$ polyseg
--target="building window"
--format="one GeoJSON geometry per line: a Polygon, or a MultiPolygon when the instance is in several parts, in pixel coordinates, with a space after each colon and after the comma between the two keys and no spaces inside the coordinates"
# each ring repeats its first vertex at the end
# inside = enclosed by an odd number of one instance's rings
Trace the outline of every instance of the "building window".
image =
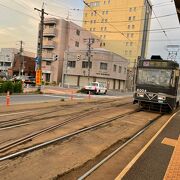
{"type": "Polygon", "coordinates": [[[128,25],[128,29],[130,29],[130,25],[128,25]]]}
{"type": "Polygon", "coordinates": [[[106,37],[106,35],[104,35],[104,40],[106,37]]]}
{"type": "Polygon", "coordinates": [[[135,6],[133,10],[136,11],[136,7],[135,6]]]}
{"type": "Polygon", "coordinates": [[[130,46],[133,46],[133,42],[130,42],[130,46]]]}
{"type": "Polygon", "coordinates": [[[90,7],[96,7],[100,6],[100,2],[98,1],[94,1],[96,2],[92,2],[90,3],[90,7]]]}
{"type": "Polygon", "coordinates": [[[126,68],[124,68],[124,74],[126,74],[126,68]]]}
{"type": "Polygon", "coordinates": [[[105,48],[106,45],[104,41],[103,45],[105,48]]]}
{"type": "Polygon", "coordinates": [[[126,46],[130,45],[129,44],[129,42],[126,42],[126,46]]]}
{"type": "MultiPolygon", "coordinates": [[[[83,61],[82,64],[82,68],[88,68],[89,67],[88,64],[89,64],[88,61],[83,61]]],[[[90,68],[92,68],[92,62],[90,62],[90,68]]]]}
{"type": "Polygon", "coordinates": [[[104,31],[108,30],[107,29],[107,27],[104,27],[104,31]]]}
{"type": "Polygon", "coordinates": [[[110,4],[110,2],[112,1],[108,0],[108,4],[110,4]]]}
{"type": "Polygon", "coordinates": [[[133,32],[132,34],[131,32],[131,38],[135,37],[134,36],[133,32]]]}
{"type": "Polygon", "coordinates": [[[127,19],[130,21],[131,21],[131,16],[127,19]]]}
{"type": "Polygon", "coordinates": [[[113,71],[116,72],[117,66],[115,65],[114,64],[113,71]]]}
{"type": "Polygon", "coordinates": [[[104,1],[104,6],[106,3],[106,1],[104,1]]]}
{"type": "Polygon", "coordinates": [[[125,51],[125,55],[128,55],[128,51],[126,49],[125,51]]]}
{"type": "Polygon", "coordinates": [[[94,20],[94,23],[96,23],[96,20],[94,20]]]}
{"type": "Polygon", "coordinates": [[[129,8],[129,12],[132,12],[132,8],[129,8]]]}
{"type": "Polygon", "coordinates": [[[136,18],[134,15],[133,18],[134,22],[136,18]]]}
{"type": "Polygon", "coordinates": [[[132,51],[130,49],[129,51],[129,55],[132,55],[132,51]]]}
{"type": "Polygon", "coordinates": [[[97,29],[93,28],[93,32],[94,31],[97,29]]]}
{"type": "Polygon", "coordinates": [[[106,12],[106,15],[108,15],[108,9],[106,12]]]}
{"type": "Polygon", "coordinates": [[[90,31],[92,31],[92,28],[90,28],[90,31]]]}
{"type": "Polygon", "coordinates": [[[101,61],[100,65],[100,69],[103,70],[107,70],[108,64],[106,63],[102,63],[101,61]]]}
{"type": "Polygon", "coordinates": [[[119,65],[119,73],[121,73],[122,69],[121,65],[120,67],[119,65]]]}
{"type": "Polygon", "coordinates": [[[79,42],[77,41],[75,41],[75,47],[79,47],[79,42]]]}
{"type": "Polygon", "coordinates": [[[135,25],[132,25],[132,29],[136,28],[135,27],[135,25]]]}
{"type": "Polygon", "coordinates": [[[76,66],[76,61],[68,61],[67,66],[71,68],[75,68],[76,66]]]}
{"type": "Polygon", "coordinates": [[[105,11],[102,11],[102,15],[104,15],[105,11]]]}
{"type": "Polygon", "coordinates": [[[129,33],[127,33],[127,38],[129,38],[129,33]]]}
{"type": "Polygon", "coordinates": [[[107,23],[107,21],[109,20],[105,19],[105,23],[107,23]]]}
{"type": "Polygon", "coordinates": [[[101,27],[101,31],[103,31],[103,27],[101,27]]]}
{"type": "Polygon", "coordinates": [[[47,66],[51,65],[51,62],[50,61],[46,61],[46,65],[49,65],[47,66]]]}
{"type": "Polygon", "coordinates": [[[104,19],[102,19],[101,22],[104,23],[104,19]]]}
{"type": "Polygon", "coordinates": [[[80,30],[77,29],[76,31],[76,35],[80,36],[80,30]]]}

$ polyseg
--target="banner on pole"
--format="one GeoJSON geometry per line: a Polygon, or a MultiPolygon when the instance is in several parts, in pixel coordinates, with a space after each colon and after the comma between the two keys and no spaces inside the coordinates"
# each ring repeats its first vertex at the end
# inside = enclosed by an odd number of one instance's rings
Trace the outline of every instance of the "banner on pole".
{"type": "Polygon", "coordinates": [[[37,70],[36,73],[36,85],[41,85],[42,73],[42,71],[41,70],[37,70]]]}

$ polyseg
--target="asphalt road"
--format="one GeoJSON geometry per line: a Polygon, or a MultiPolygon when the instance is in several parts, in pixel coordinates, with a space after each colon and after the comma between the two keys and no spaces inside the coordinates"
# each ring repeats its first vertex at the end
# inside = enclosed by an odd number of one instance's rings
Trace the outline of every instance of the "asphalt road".
{"type": "MultiPolygon", "coordinates": [[[[34,103],[50,101],[55,100],[67,99],[71,99],[71,95],[67,94],[68,95],[55,95],[47,94],[43,94],[41,95],[11,95],[10,98],[10,104],[19,104],[34,103]]],[[[84,94],[74,94],[73,97],[73,99],[81,99],[88,98],[88,95],[84,94]]],[[[113,96],[103,95],[91,95],[91,98],[113,98],[113,96]]],[[[6,103],[6,96],[0,96],[0,105],[5,105],[6,103]]],[[[114,96],[114,98],[118,98],[121,96],[114,96]]],[[[128,96],[126,95],[122,95],[122,97],[128,96]]]]}
{"type": "MultiPolygon", "coordinates": [[[[54,100],[58,100],[70,98],[68,95],[59,96],[53,95],[11,95],[10,98],[10,104],[17,104],[32,103],[44,102],[54,100]]],[[[2,105],[6,104],[6,97],[4,96],[0,96],[0,105],[2,105]]],[[[77,97],[75,98],[81,99],[81,97],[77,97]]]]}

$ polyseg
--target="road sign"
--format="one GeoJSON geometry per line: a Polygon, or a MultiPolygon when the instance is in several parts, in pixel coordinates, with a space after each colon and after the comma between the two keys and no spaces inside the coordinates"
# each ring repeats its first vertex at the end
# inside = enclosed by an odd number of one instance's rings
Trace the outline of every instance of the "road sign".
{"type": "Polygon", "coordinates": [[[35,61],[38,65],[40,61],[40,59],[41,58],[37,57],[36,56],[35,61]]]}
{"type": "Polygon", "coordinates": [[[42,71],[41,70],[37,70],[36,73],[36,85],[41,85],[41,84],[42,71]]]}

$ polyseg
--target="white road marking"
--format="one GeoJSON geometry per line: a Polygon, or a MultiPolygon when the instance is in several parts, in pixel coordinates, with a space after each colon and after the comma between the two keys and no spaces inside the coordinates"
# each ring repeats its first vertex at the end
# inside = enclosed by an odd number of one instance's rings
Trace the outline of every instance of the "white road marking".
{"type": "Polygon", "coordinates": [[[33,112],[33,110],[31,111],[26,111],[14,113],[2,114],[1,113],[0,117],[9,116],[20,114],[29,113],[29,112],[33,112]]]}
{"type": "Polygon", "coordinates": [[[180,112],[180,110],[177,112],[172,116],[168,119],[168,120],[161,128],[151,139],[140,151],[131,161],[121,172],[115,179],[116,180],[121,180],[126,174],[135,163],[145,151],[152,143],[163,130],[167,125],[173,118],[174,117],[180,112]]]}

